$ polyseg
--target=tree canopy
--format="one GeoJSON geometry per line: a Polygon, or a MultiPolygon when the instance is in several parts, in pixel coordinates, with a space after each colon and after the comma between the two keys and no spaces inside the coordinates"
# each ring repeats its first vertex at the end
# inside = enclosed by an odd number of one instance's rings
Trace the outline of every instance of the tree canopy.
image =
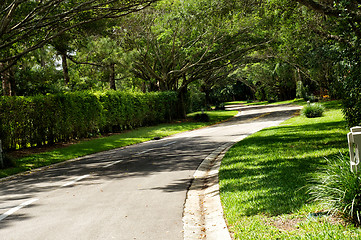
{"type": "Polygon", "coordinates": [[[235,99],[282,100],[298,97],[315,100],[326,97],[343,99],[346,118],[352,126],[361,122],[361,99],[359,95],[361,83],[359,79],[361,9],[358,1],[298,0],[249,0],[245,1],[231,0],[138,0],[134,1],[98,0],[67,1],[63,0],[4,0],[0,6],[0,72],[2,80],[2,92],[6,95],[29,95],[80,90],[116,89],[147,92],[172,90],[178,92],[181,116],[187,111],[187,105],[197,102],[201,105],[235,99]]]}
{"type": "Polygon", "coordinates": [[[43,46],[55,38],[72,29],[104,19],[118,18],[143,9],[155,0],[137,0],[133,1],[111,0],[78,0],[74,1],[58,0],[3,0],[0,6],[0,62],[13,62],[28,53],[43,46]]]}

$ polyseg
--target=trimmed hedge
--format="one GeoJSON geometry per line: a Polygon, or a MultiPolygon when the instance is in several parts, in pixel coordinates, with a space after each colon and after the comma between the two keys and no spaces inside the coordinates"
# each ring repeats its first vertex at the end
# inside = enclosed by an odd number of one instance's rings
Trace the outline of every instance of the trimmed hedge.
{"type": "Polygon", "coordinates": [[[140,93],[109,91],[101,93],[78,92],[52,95],[29,97],[0,97],[0,136],[5,150],[44,145],[92,136],[99,133],[114,132],[137,127],[147,125],[168,121],[175,115],[177,96],[176,92],[140,93]]]}

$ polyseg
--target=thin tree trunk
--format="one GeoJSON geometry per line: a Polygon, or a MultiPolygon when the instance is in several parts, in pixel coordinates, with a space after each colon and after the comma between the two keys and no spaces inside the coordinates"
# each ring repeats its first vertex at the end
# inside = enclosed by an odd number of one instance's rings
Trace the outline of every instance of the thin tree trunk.
{"type": "Polygon", "coordinates": [[[186,105],[187,91],[187,87],[182,87],[178,93],[177,113],[177,118],[185,119],[186,117],[186,105]]]}
{"type": "MultiPolygon", "coordinates": [[[[5,71],[1,73],[0,77],[1,77],[3,93],[4,96],[14,96],[15,94],[14,87],[15,83],[15,79],[13,75],[14,75],[11,69],[12,68],[10,68],[5,71]]],[[[4,63],[0,63],[0,68],[5,68],[5,64],[4,63]]]]}
{"type": "Polygon", "coordinates": [[[115,65],[113,62],[109,67],[110,72],[109,79],[110,89],[116,90],[115,79],[115,65]]]}
{"type": "Polygon", "coordinates": [[[68,66],[67,61],[67,57],[65,52],[61,52],[60,54],[62,61],[62,66],[64,79],[65,85],[68,85],[70,81],[68,66]]]}
{"type": "Polygon", "coordinates": [[[0,168],[4,168],[4,164],[3,153],[2,146],[2,142],[0,139],[0,168]]]}

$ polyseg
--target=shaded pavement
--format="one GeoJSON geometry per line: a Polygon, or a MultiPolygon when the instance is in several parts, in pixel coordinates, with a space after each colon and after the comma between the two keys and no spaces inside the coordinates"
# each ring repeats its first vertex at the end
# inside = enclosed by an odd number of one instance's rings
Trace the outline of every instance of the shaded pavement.
{"type": "Polygon", "coordinates": [[[40,171],[0,183],[0,239],[168,239],[184,239],[182,219],[185,199],[195,171],[200,164],[212,151],[225,144],[235,142],[263,128],[276,125],[293,114],[300,108],[293,106],[279,106],[263,107],[244,108],[239,116],[227,122],[209,127],[176,135],[156,141],[152,141],[140,144],[87,156],[75,161],[71,161],[40,171]]]}

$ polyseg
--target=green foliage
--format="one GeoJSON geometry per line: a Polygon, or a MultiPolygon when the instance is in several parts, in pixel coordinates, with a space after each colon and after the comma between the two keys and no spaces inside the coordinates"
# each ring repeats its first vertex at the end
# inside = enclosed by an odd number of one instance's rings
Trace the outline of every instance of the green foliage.
{"type": "Polygon", "coordinates": [[[217,86],[212,89],[210,93],[210,97],[211,103],[215,104],[219,104],[223,102],[231,101],[235,99],[239,100],[242,99],[246,99],[250,95],[248,90],[246,86],[242,86],[242,83],[237,83],[235,84],[229,84],[222,86],[217,86]]]}
{"type": "Polygon", "coordinates": [[[303,81],[297,81],[296,93],[296,97],[299,98],[304,98],[302,99],[307,100],[308,89],[304,85],[302,82],[303,81]]]}
{"type": "Polygon", "coordinates": [[[338,81],[343,85],[341,85],[343,104],[345,117],[348,122],[349,127],[358,126],[361,122],[361,81],[360,76],[361,72],[361,68],[359,65],[361,58],[361,51],[358,49],[350,49],[345,57],[344,55],[345,61],[341,63],[341,67],[344,74],[338,81]]]}
{"type": "Polygon", "coordinates": [[[206,104],[205,94],[193,87],[192,89],[191,87],[191,91],[188,91],[187,102],[187,112],[189,113],[199,111],[206,108],[206,104]]]}
{"type": "Polygon", "coordinates": [[[309,118],[313,118],[320,117],[322,116],[325,110],[325,109],[321,104],[317,103],[311,103],[313,104],[308,103],[302,110],[302,114],[307,117],[309,118]]]}
{"type": "Polygon", "coordinates": [[[223,0],[224,1],[206,0],[197,1],[189,0],[187,1],[159,1],[158,5],[143,12],[131,16],[124,23],[123,29],[127,31],[125,35],[129,48],[137,51],[134,59],[133,72],[147,84],[148,89],[155,87],[161,90],[174,90],[184,88],[195,81],[204,80],[211,82],[218,81],[221,76],[226,77],[240,62],[251,61],[248,56],[256,50],[266,48],[266,37],[255,34],[255,26],[257,21],[254,17],[259,11],[260,3],[256,1],[248,1],[246,5],[242,2],[223,0]]]}
{"type": "Polygon", "coordinates": [[[270,102],[281,100],[287,100],[292,99],[296,97],[295,70],[290,64],[269,61],[263,63],[249,64],[245,67],[239,72],[237,74],[244,78],[246,83],[251,86],[255,94],[256,99],[260,101],[266,100],[270,102]]]}
{"type": "Polygon", "coordinates": [[[100,132],[112,132],[165,121],[169,120],[174,116],[175,103],[177,99],[176,93],[172,92],[154,93],[144,94],[138,93],[109,91],[104,93],[96,94],[85,92],[79,92],[71,93],[29,97],[0,97],[0,135],[3,142],[4,149],[15,149],[48,144],[91,136],[100,132]]]}
{"type": "Polygon", "coordinates": [[[346,219],[351,221],[357,225],[361,225],[361,179],[360,174],[354,173],[350,170],[350,164],[349,157],[341,155],[327,160],[327,163],[324,167],[314,178],[309,188],[309,193],[311,196],[311,200],[319,202],[331,213],[339,214],[341,213],[346,219]]]}
{"type": "Polygon", "coordinates": [[[225,110],[225,104],[224,103],[220,103],[215,106],[215,110],[225,110]]]}
{"type": "Polygon", "coordinates": [[[155,0],[112,1],[114,0],[95,0],[89,1],[85,0],[69,1],[59,1],[55,0],[41,1],[23,1],[3,0],[0,6],[0,17],[2,20],[0,23],[1,34],[0,35],[0,58],[2,63],[9,61],[16,60],[22,57],[27,53],[31,52],[69,31],[79,29],[83,24],[85,29],[91,29],[95,33],[94,26],[99,29],[95,22],[100,20],[120,18],[132,12],[136,12],[154,1],[155,0]]]}
{"type": "Polygon", "coordinates": [[[54,93],[53,94],[61,92],[60,91],[66,87],[62,87],[63,83],[63,76],[61,72],[52,67],[45,67],[41,68],[35,68],[31,69],[27,68],[23,68],[18,70],[15,75],[15,83],[14,90],[18,96],[34,96],[40,94],[54,93]]]}
{"type": "Polygon", "coordinates": [[[209,122],[210,120],[210,118],[208,114],[204,113],[199,113],[195,115],[194,115],[193,119],[196,121],[203,122],[209,122]]]}
{"type": "MultiPolygon", "coordinates": [[[[203,113],[208,115],[212,124],[213,123],[221,122],[236,115],[239,112],[237,111],[204,111],[203,113]]],[[[188,113],[187,117],[193,118],[194,116],[198,114],[202,114],[202,112],[197,112],[189,114],[188,113]]]]}

